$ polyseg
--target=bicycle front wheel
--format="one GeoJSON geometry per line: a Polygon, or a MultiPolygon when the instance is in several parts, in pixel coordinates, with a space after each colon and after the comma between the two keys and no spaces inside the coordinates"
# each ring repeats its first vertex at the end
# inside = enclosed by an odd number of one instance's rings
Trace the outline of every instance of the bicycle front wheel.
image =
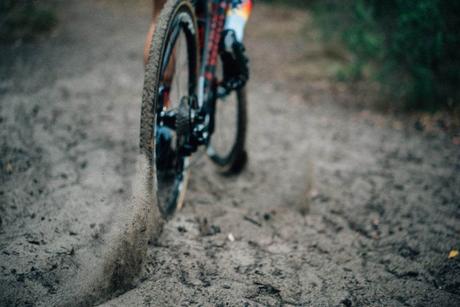
{"type": "Polygon", "coordinates": [[[148,61],[145,71],[141,117],[141,129],[140,142],[141,150],[149,159],[154,179],[152,188],[157,190],[157,202],[161,212],[167,217],[173,214],[177,207],[181,206],[184,200],[188,174],[188,159],[181,149],[188,132],[188,122],[189,98],[196,95],[198,64],[198,44],[196,20],[191,3],[186,0],[169,0],[165,5],[159,18],[153,38],[148,61]]]}
{"type": "Polygon", "coordinates": [[[247,98],[245,88],[230,92],[229,95],[220,98],[215,102],[214,125],[214,131],[211,137],[211,141],[208,146],[207,153],[210,158],[224,174],[238,173],[242,170],[247,162],[247,153],[245,147],[247,120],[247,98]]]}

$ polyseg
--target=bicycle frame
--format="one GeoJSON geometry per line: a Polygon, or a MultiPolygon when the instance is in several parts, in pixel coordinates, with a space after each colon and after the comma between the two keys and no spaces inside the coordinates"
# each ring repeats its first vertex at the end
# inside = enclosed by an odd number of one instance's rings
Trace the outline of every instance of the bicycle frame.
{"type": "Polygon", "coordinates": [[[231,1],[227,0],[212,0],[208,1],[204,0],[205,4],[200,5],[198,0],[195,6],[198,20],[199,44],[201,51],[201,61],[200,74],[198,86],[198,103],[201,108],[207,101],[211,100],[215,84],[215,75],[218,57],[219,45],[222,32],[224,28],[227,11],[231,5],[231,1]],[[203,12],[199,10],[205,10],[203,12]]]}
{"type": "Polygon", "coordinates": [[[191,143],[192,153],[200,145],[207,145],[214,130],[214,116],[217,86],[216,71],[219,53],[219,44],[225,23],[227,11],[231,5],[231,0],[197,0],[192,2],[195,8],[195,15],[197,16],[200,54],[200,61],[198,85],[195,109],[194,121],[196,124],[193,130],[193,140],[191,143]]]}

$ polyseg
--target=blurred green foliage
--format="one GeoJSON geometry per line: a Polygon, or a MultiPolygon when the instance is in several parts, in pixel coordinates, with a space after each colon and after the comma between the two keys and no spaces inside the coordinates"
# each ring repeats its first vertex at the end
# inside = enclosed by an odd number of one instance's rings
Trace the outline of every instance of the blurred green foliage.
{"type": "MultiPolygon", "coordinates": [[[[264,2],[269,4],[281,6],[285,6],[297,8],[301,9],[308,8],[314,0],[261,0],[264,2]]],[[[256,1],[255,3],[257,4],[257,0],[256,1]]]]}
{"type": "Polygon", "coordinates": [[[395,101],[404,101],[407,108],[436,109],[443,106],[459,106],[460,89],[460,1],[436,0],[419,0],[415,1],[403,0],[320,0],[313,5],[316,18],[324,31],[326,39],[340,38],[353,55],[353,59],[349,65],[339,73],[339,78],[345,80],[360,80],[366,73],[378,80],[387,94],[392,95],[395,101]]]}
{"type": "Polygon", "coordinates": [[[13,42],[19,39],[29,40],[33,38],[37,35],[49,31],[56,24],[57,20],[56,16],[50,8],[41,1],[25,0],[0,0],[0,42],[6,43],[13,42]]]}

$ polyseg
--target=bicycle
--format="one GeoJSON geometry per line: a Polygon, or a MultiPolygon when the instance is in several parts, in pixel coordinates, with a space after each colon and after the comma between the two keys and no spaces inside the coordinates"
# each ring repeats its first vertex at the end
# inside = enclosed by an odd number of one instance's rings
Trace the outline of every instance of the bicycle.
{"type": "Polygon", "coordinates": [[[247,101],[245,87],[232,88],[224,86],[222,80],[226,78],[221,71],[220,42],[227,11],[230,7],[232,1],[224,0],[194,1],[186,0],[169,0],[165,5],[158,20],[150,51],[149,60],[146,66],[142,102],[140,140],[141,153],[145,154],[150,164],[150,174],[152,189],[156,189],[157,203],[164,218],[170,217],[183,203],[187,186],[190,164],[190,157],[201,146],[205,146],[207,155],[223,173],[237,173],[242,170],[247,160],[245,145],[247,116],[246,107],[247,101]],[[226,135],[233,130],[232,136],[226,135]]]}

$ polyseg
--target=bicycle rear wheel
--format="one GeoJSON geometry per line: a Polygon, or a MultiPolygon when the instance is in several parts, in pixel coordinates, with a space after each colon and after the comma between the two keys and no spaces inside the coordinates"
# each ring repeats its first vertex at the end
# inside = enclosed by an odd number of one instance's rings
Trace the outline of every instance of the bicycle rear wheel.
{"type": "Polygon", "coordinates": [[[159,18],[152,42],[148,63],[146,67],[142,101],[140,142],[141,150],[148,158],[152,171],[151,177],[154,177],[152,189],[156,189],[157,201],[160,210],[165,217],[172,215],[176,209],[183,204],[186,189],[188,173],[188,159],[181,149],[189,129],[189,98],[196,96],[198,64],[198,51],[197,28],[192,6],[188,0],[169,0],[165,5],[159,18]]]}

